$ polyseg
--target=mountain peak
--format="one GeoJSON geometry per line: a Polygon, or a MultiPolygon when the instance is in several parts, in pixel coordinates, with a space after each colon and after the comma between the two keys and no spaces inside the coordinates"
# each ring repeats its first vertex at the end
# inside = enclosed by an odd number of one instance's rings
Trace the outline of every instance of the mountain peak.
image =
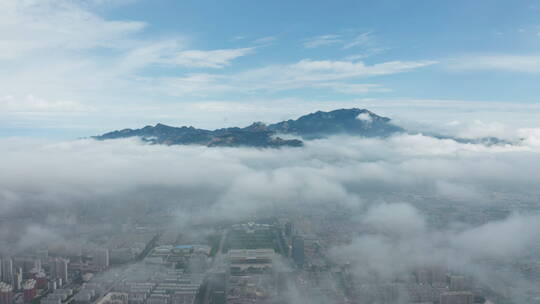
{"type": "Polygon", "coordinates": [[[403,129],[390,123],[390,119],[385,117],[379,116],[369,110],[356,108],[349,109],[339,109],[327,112],[319,111],[302,116],[296,120],[290,120],[267,126],[269,129],[279,133],[295,134],[307,139],[312,138],[319,138],[339,134],[344,134],[371,137],[385,137],[398,132],[404,132],[403,129]]]}
{"type": "Polygon", "coordinates": [[[251,131],[267,131],[267,126],[265,123],[261,122],[255,122],[250,125],[244,128],[244,130],[251,131]]]}

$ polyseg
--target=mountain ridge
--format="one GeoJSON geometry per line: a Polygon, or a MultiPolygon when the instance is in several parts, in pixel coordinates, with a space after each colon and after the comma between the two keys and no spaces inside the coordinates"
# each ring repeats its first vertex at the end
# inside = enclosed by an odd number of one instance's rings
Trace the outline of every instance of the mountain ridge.
{"type": "MultiPolygon", "coordinates": [[[[255,122],[245,127],[231,127],[212,130],[201,129],[190,126],[173,127],[158,122],[155,126],[148,125],[139,129],[125,129],[109,132],[91,138],[99,140],[104,140],[133,137],[139,137],[144,141],[154,144],[175,145],[202,145],[210,147],[238,147],[236,146],[267,148],[294,147],[302,147],[305,140],[310,140],[328,137],[334,135],[350,135],[364,137],[386,137],[400,133],[419,134],[409,132],[403,128],[393,124],[390,118],[380,116],[366,109],[351,108],[349,109],[338,109],[331,111],[318,111],[301,116],[296,119],[291,119],[271,124],[266,124],[262,122],[255,122]],[[279,136],[283,134],[299,138],[285,139],[279,136]]],[[[421,134],[438,139],[450,139],[460,143],[480,144],[487,145],[510,144],[506,141],[493,137],[469,139],[429,133],[421,134]]]]}
{"type": "Polygon", "coordinates": [[[159,123],[154,126],[148,125],[139,129],[125,129],[108,132],[92,138],[99,140],[103,140],[132,137],[139,137],[146,141],[154,144],[177,145],[195,144],[209,146],[244,146],[270,148],[289,146],[289,147],[301,147],[304,143],[299,139],[283,139],[277,135],[282,134],[297,136],[305,140],[320,138],[338,134],[345,134],[366,137],[385,137],[405,130],[391,123],[389,118],[380,116],[366,109],[352,108],[350,109],[339,109],[327,112],[319,111],[304,115],[295,120],[292,119],[271,124],[267,124],[260,122],[255,122],[245,128],[233,127],[212,130],[200,129],[189,126],[174,127],[159,123]]]}

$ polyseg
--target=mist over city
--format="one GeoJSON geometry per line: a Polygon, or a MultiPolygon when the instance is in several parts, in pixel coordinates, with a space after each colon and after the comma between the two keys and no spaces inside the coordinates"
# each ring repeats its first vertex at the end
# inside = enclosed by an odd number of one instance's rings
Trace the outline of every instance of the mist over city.
{"type": "Polygon", "coordinates": [[[540,304],[540,75],[540,3],[533,0],[511,3],[503,1],[341,1],[306,1],[40,0],[0,0],[0,291],[0,304],[434,304],[540,304]]]}

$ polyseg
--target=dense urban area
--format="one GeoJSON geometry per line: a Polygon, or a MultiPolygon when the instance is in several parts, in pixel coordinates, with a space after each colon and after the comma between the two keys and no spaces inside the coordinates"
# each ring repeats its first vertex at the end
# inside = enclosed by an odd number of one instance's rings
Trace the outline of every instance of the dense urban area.
{"type": "MultiPolygon", "coordinates": [[[[317,207],[310,210],[275,209],[268,212],[266,217],[252,216],[243,221],[193,225],[189,227],[170,225],[175,218],[165,208],[161,210],[147,206],[143,216],[120,219],[116,222],[95,222],[97,217],[79,218],[88,225],[73,225],[68,221],[58,224],[57,229],[71,230],[72,241],[36,248],[10,256],[3,255],[1,265],[0,304],[40,303],[45,304],[229,304],[264,303],[435,303],[442,304],[513,303],[509,295],[514,293],[510,284],[494,290],[460,269],[451,269],[446,265],[424,265],[390,278],[381,276],[376,273],[359,276],[349,260],[330,258],[329,253],[333,247],[349,243],[354,236],[370,232],[359,230],[346,209],[317,207]],[[92,225],[103,225],[103,231],[96,230],[92,225]]],[[[538,282],[540,264],[537,258],[529,261],[514,261],[506,265],[490,265],[502,272],[519,270],[538,282]]],[[[442,209],[425,210],[434,220],[432,225],[444,225],[442,218],[462,217],[462,210],[456,205],[442,209]]],[[[507,210],[479,209],[467,212],[469,221],[488,221],[506,216],[507,210]]],[[[530,303],[540,303],[540,290],[527,295],[530,303]]]]}

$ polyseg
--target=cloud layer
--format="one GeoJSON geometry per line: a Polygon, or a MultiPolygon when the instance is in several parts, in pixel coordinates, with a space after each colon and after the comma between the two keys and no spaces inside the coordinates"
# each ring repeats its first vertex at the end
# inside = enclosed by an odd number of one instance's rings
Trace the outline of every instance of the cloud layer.
{"type": "Polygon", "coordinates": [[[538,132],[529,129],[520,145],[490,146],[465,144],[418,135],[402,135],[384,139],[364,139],[352,137],[338,137],[307,142],[306,147],[264,150],[241,148],[210,148],[195,146],[164,146],[143,144],[136,139],[107,141],[79,140],[64,142],[39,142],[23,139],[3,139],[0,146],[0,168],[5,174],[0,175],[0,216],[2,220],[0,239],[7,251],[12,253],[44,244],[70,242],[77,230],[108,229],[107,221],[119,223],[150,208],[174,215],[170,224],[186,228],[201,224],[207,225],[226,220],[242,220],[258,214],[271,214],[286,210],[309,214],[314,210],[322,212],[341,210],[350,216],[350,242],[327,248],[331,258],[341,262],[349,262],[358,277],[383,280],[402,275],[421,267],[434,266],[465,271],[494,289],[510,278],[523,290],[529,289],[529,282],[516,270],[500,273],[494,265],[511,265],[515,259],[526,259],[538,253],[539,193],[536,185],[540,184],[538,132]],[[78,220],[87,216],[96,216],[104,223],[99,227],[87,227],[78,220]],[[65,229],[80,226],[85,228],[65,229]]]}

